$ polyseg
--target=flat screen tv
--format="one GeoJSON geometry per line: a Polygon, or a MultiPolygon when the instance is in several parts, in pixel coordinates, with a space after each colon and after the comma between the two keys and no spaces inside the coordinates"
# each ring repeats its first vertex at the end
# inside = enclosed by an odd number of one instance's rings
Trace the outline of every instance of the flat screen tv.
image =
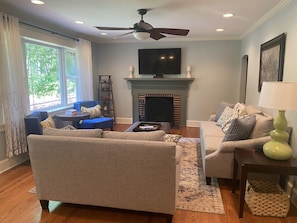
{"type": "Polygon", "coordinates": [[[181,74],[181,48],[165,48],[161,49],[159,48],[157,49],[139,49],[138,51],[139,73],[139,74],[144,75],[152,75],[161,76],[167,74],[181,74]]]}

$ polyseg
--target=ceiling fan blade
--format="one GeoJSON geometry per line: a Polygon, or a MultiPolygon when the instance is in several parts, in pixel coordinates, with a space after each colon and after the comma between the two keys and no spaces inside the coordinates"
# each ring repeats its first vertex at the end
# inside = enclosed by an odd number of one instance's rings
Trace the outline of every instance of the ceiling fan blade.
{"type": "Polygon", "coordinates": [[[155,40],[158,40],[162,38],[167,37],[156,30],[154,29],[151,30],[147,31],[150,33],[150,37],[155,40]]]}
{"type": "Polygon", "coordinates": [[[102,27],[96,26],[97,29],[102,30],[132,30],[135,28],[127,28],[113,27],[102,27]]]}
{"type": "Polygon", "coordinates": [[[189,30],[187,29],[180,29],[164,28],[155,28],[153,29],[157,31],[156,32],[167,34],[175,35],[186,36],[189,32],[189,30]]]}
{"type": "Polygon", "coordinates": [[[130,31],[132,32],[125,33],[114,37],[114,39],[116,39],[123,36],[132,34],[134,31],[130,31]]]}

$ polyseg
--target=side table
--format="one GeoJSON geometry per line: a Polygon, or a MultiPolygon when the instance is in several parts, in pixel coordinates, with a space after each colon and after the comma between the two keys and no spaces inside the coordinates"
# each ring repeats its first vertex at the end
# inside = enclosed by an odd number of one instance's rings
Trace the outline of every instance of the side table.
{"type": "Polygon", "coordinates": [[[63,113],[59,114],[58,113],[55,117],[60,120],[63,121],[70,121],[72,122],[74,127],[77,128],[78,128],[79,124],[80,121],[85,119],[89,119],[90,118],[90,114],[87,112],[79,112],[76,114],[71,115],[63,113]]]}
{"type": "Polygon", "coordinates": [[[284,161],[278,161],[267,158],[262,152],[259,152],[254,149],[244,149],[236,148],[234,152],[234,166],[232,188],[232,193],[235,193],[238,170],[240,167],[241,171],[240,181],[240,185],[239,192],[240,190],[239,209],[239,218],[243,217],[244,202],[246,185],[247,176],[249,172],[259,173],[278,174],[280,175],[280,186],[284,188],[285,180],[287,175],[297,175],[297,159],[291,159],[284,161]]]}

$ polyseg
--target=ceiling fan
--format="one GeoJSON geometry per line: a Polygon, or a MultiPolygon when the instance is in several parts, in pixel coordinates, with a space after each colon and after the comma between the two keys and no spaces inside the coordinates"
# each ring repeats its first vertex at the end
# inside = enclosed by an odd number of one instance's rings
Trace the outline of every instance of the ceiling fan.
{"type": "Polygon", "coordinates": [[[139,40],[143,40],[149,38],[149,37],[155,40],[158,40],[167,36],[163,35],[164,34],[177,35],[182,36],[186,36],[190,30],[186,29],[182,29],[166,28],[153,28],[153,26],[148,23],[144,22],[143,17],[146,13],[147,13],[148,9],[138,9],[139,16],[140,14],[141,16],[141,20],[133,25],[133,28],[128,28],[110,27],[106,27],[96,26],[97,29],[102,30],[133,30],[133,31],[120,35],[121,36],[132,34],[133,34],[135,38],[139,40]]]}

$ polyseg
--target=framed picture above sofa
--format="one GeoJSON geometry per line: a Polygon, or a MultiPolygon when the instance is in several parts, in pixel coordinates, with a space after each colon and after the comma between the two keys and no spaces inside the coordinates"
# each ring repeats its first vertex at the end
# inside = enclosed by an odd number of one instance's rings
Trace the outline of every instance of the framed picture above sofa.
{"type": "Polygon", "coordinates": [[[262,44],[261,43],[260,54],[260,63],[259,76],[258,91],[260,92],[262,87],[262,83],[265,81],[282,81],[283,77],[283,72],[284,60],[285,50],[286,34],[284,33],[280,35],[262,44]]]}

